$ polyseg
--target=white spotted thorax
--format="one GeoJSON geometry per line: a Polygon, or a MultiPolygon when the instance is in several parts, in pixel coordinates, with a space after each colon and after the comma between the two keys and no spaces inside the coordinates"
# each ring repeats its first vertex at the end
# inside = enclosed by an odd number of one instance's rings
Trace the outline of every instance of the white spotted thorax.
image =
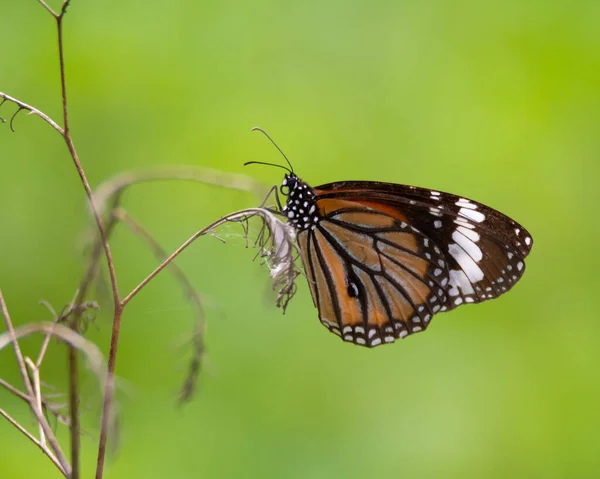
{"type": "Polygon", "coordinates": [[[319,215],[316,205],[316,196],[312,188],[300,179],[293,173],[285,175],[281,188],[281,193],[287,196],[286,203],[281,212],[288,218],[288,223],[298,230],[303,230],[315,227],[319,220],[319,215]]]}

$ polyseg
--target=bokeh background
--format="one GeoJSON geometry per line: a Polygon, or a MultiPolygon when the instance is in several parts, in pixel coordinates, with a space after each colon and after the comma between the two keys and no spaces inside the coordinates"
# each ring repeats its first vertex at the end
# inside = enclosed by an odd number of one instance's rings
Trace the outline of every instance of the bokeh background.
{"type": "MultiPolygon", "coordinates": [[[[292,160],[299,175],[313,185],[344,179],[382,180],[424,186],[465,195],[500,209],[527,227],[536,241],[524,278],[512,292],[498,300],[438,315],[427,332],[387,347],[368,350],[343,343],[321,326],[304,282],[285,315],[274,307],[267,270],[256,263],[235,230],[228,230],[226,245],[213,238],[201,238],[178,262],[204,296],[208,322],[207,357],[197,397],[182,408],[175,401],[186,370],[192,309],[168,273],[160,276],[129,305],[124,318],[117,369],[120,380],[120,442],[108,461],[106,478],[365,478],[591,478],[600,476],[600,354],[598,220],[600,165],[600,3],[594,0],[515,1],[256,1],[84,2],[73,0],[65,28],[73,136],[93,186],[119,173],[155,165],[195,165],[250,175],[266,184],[279,184],[282,170],[241,166],[246,160],[283,161],[266,139],[249,129],[257,124],[267,129],[292,160]]],[[[15,323],[50,319],[38,301],[44,298],[59,309],[72,298],[83,268],[80,244],[88,220],[83,191],[60,137],[39,119],[18,115],[15,134],[0,124],[0,283],[15,323]]],[[[0,0],[1,46],[0,89],[60,118],[60,104],[54,22],[35,1],[0,0]]],[[[123,199],[127,208],[169,251],[218,216],[259,203],[253,194],[182,182],[141,185],[123,199]]],[[[5,421],[0,421],[0,476],[8,478],[59,477],[45,457],[5,421]]],[[[121,291],[125,293],[155,267],[156,261],[140,242],[121,227],[112,240],[121,291]]],[[[91,376],[84,373],[83,477],[93,477],[100,405],[91,376]]],[[[54,347],[43,372],[46,382],[64,392],[66,371],[65,349],[54,347]]],[[[96,296],[104,308],[87,335],[107,351],[110,330],[110,301],[100,291],[96,296]]],[[[34,427],[23,405],[0,389],[0,406],[34,427]]],[[[0,375],[16,384],[20,380],[10,351],[0,352],[0,375]]],[[[23,342],[31,355],[39,340],[23,342]]],[[[9,117],[14,107],[3,105],[0,114],[9,117]]]]}

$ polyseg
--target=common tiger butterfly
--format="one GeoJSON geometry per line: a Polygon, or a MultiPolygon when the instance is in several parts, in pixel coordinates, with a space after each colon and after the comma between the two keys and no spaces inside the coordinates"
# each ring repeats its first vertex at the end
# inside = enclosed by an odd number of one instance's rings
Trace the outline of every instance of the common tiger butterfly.
{"type": "Polygon", "coordinates": [[[534,244],[531,235],[519,224],[507,216],[478,202],[452,194],[418,187],[371,181],[343,181],[312,187],[295,175],[290,161],[263,129],[255,128],[267,136],[285,158],[289,167],[259,162],[249,162],[245,164],[265,164],[287,169],[279,192],[288,198],[279,212],[296,231],[297,243],[314,304],[325,327],[346,341],[362,346],[373,347],[425,330],[436,313],[451,310],[462,304],[483,302],[497,297],[511,289],[525,272],[524,260],[534,244]]]}

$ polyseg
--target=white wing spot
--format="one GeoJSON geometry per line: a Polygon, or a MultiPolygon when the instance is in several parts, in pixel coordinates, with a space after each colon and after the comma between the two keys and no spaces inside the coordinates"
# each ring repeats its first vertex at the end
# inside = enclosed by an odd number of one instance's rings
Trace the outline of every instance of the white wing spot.
{"type": "Polygon", "coordinates": [[[449,292],[450,296],[456,296],[458,293],[458,289],[459,287],[464,295],[470,295],[474,293],[474,291],[471,282],[463,270],[451,270],[449,275],[450,277],[450,286],[452,287],[449,292]]]}
{"type": "Polygon", "coordinates": [[[463,226],[458,226],[456,230],[474,242],[478,242],[480,240],[480,236],[477,232],[470,229],[466,228],[463,226]]]}
{"type": "Polygon", "coordinates": [[[452,235],[452,237],[457,244],[471,257],[473,261],[478,262],[484,257],[481,250],[475,243],[465,236],[460,233],[459,231],[455,231],[452,235]]]}
{"type": "Polygon", "coordinates": [[[460,207],[462,208],[466,208],[474,210],[477,209],[477,205],[473,204],[469,200],[464,198],[460,198],[455,204],[460,207]]]}
{"type": "Polygon", "coordinates": [[[454,220],[454,223],[460,226],[462,226],[471,229],[475,229],[475,226],[461,218],[458,218],[454,220]]]}
{"type": "Polygon", "coordinates": [[[478,223],[480,223],[484,221],[486,217],[483,213],[471,209],[465,208],[464,207],[460,209],[459,214],[460,214],[478,223]]]}
{"type": "MultiPolygon", "coordinates": [[[[484,273],[473,258],[462,248],[455,243],[449,245],[449,252],[454,258],[460,266],[463,271],[464,280],[461,279],[460,286],[469,284],[469,289],[473,292],[470,282],[474,283],[480,281],[484,278],[484,273]]],[[[478,253],[478,261],[482,256],[481,250],[472,243],[468,242],[477,250],[472,253],[478,253]]],[[[452,283],[452,270],[451,272],[451,285],[452,283]]]]}

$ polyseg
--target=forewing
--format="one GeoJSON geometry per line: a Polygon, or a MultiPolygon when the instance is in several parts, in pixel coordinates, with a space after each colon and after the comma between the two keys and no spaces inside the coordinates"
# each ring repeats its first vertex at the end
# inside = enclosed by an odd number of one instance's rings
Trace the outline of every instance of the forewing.
{"type": "Polygon", "coordinates": [[[464,303],[473,303],[495,298],[507,291],[520,279],[525,269],[524,259],[529,253],[533,244],[531,236],[521,225],[507,216],[483,204],[452,194],[416,187],[374,182],[341,182],[315,187],[319,204],[324,204],[323,213],[326,219],[334,210],[328,207],[334,202],[344,204],[344,208],[362,208],[383,213],[405,222],[428,239],[442,251],[446,264],[449,281],[445,290],[447,298],[441,310],[448,310],[464,303]]]}

